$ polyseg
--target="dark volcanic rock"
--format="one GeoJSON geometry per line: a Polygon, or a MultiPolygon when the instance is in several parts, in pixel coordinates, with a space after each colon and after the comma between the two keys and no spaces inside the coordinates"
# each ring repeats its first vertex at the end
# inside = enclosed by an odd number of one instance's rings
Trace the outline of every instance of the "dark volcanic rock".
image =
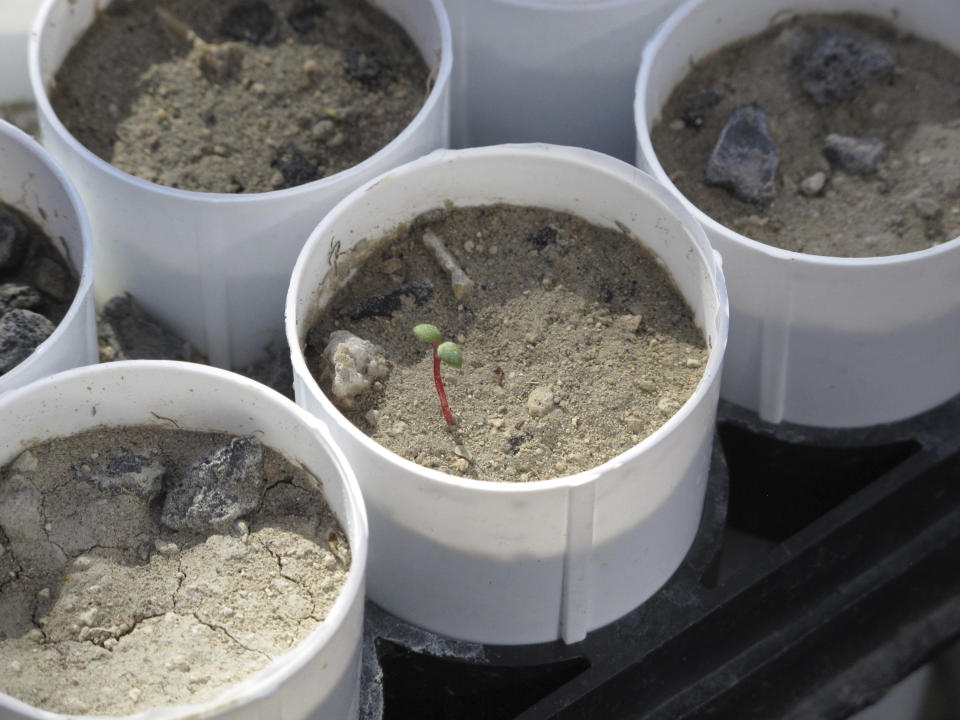
{"type": "Polygon", "coordinates": [[[801,85],[815,103],[824,104],[852,99],[860,89],[870,84],[883,75],[889,74],[896,65],[896,55],[892,47],[875,38],[833,29],[817,34],[801,60],[801,85]]]}
{"type": "Polygon", "coordinates": [[[29,310],[21,309],[15,309],[4,314],[0,320],[0,374],[8,372],[25,359],[45,340],[54,332],[55,326],[44,316],[29,310]]]}
{"type": "Polygon", "coordinates": [[[706,182],[729,188],[742,200],[759,204],[770,203],[776,196],[775,180],[779,159],[779,150],[768,134],[766,113],[757,103],[735,107],[722,131],[707,163],[706,182]]]}
{"type": "Polygon", "coordinates": [[[22,264],[27,254],[29,243],[29,232],[26,225],[16,212],[0,206],[0,274],[15,272],[22,264]]]}
{"type": "Polygon", "coordinates": [[[311,161],[304,151],[292,143],[288,143],[283,148],[279,149],[271,165],[279,170],[282,176],[286,187],[291,187],[311,182],[318,179],[317,164],[311,161]]]}
{"type": "Polygon", "coordinates": [[[354,321],[377,316],[388,316],[402,308],[405,297],[412,300],[415,305],[421,305],[432,297],[434,290],[433,286],[428,280],[407,282],[395,290],[385,294],[370,297],[345,310],[342,315],[354,321]]]}
{"type": "Polygon", "coordinates": [[[263,44],[272,42],[277,37],[278,27],[278,19],[269,6],[261,0],[252,0],[234,4],[225,15],[221,23],[220,30],[227,37],[256,44],[263,44]]]}
{"type": "Polygon", "coordinates": [[[29,285],[18,283],[5,283],[0,285],[0,316],[14,309],[21,309],[34,310],[42,304],[43,300],[38,290],[29,285]]]}
{"type": "Polygon", "coordinates": [[[824,155],[832,165],[850,174],[866,175],[876,172],[878,165],[885,153],[885,144],[877,138],[862,138],[846,136],[835,134],[828,134],[823,149],[824,155]]]}
{"type": "Polygon", "coordinates": [[[160,493],[165,468],[157,453],[139,454],[129,450],[121,450],[118,454],[103,455],[96,459],[87,459],[72,466],[76,479],[93,485],[102,491],[113,494],[124,493],[131,493],[148,503],[160,493]]]}
{"type": "Polygon", "coordinates": [[[702,128],[706,122],[705,111],[719,103],[723,96],[715,90],[709,89],[701,92],[694,96],[687,105],[682,114],[682,119],[686,126],[697,129],[702,128]]]}
{"type": "Polygon", "coordinates": [[[114,359],[154,359],[187,360],[193,359],[195,355],[191,346],[182,339],[159,325],[147,316],[129,294],[112,298],[104,307],[101,314],[101,335],[114,350],[114,359]]]}
{"type": "Polygon", "coordinates": [[[232,522],[256,510],[260,505],[264,491],[263,447],[254,436],[234,437],[229,443],[194,463],[174,486],[167,490],[160,522],[174,530],[190,530],[200,533],[226,529],[232,522]]]}
{"type": "Polygon", "coordinates": [[[302,0],[287,14],[287,21],[294,30],[300,33],[304,33],[310,31],[315,26],[316,20],[327,11],[327,7],[322,3],[315,0],[302,0]]]}

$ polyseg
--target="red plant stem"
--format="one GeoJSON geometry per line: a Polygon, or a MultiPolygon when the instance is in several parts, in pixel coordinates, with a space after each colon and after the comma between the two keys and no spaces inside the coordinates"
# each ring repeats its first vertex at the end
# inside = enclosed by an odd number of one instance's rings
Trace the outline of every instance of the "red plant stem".
{"type": "Polygon", "coordinates": [[[456,421],[453,416],[449,408],[440,371],[440,366],[441,362],[437,350],[438,344],[434,343],[433,357],[434,361],[434,377],[437,390],[440,400],[442,412],[447,423],[451,426],[456,425],[456,421]]]}

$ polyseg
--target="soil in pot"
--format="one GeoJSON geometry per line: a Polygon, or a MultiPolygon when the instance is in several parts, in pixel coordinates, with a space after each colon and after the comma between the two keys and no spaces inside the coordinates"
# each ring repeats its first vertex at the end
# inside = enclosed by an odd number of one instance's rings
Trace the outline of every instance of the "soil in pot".
{"type": "Polygon", "coordinates": [[[41,228],[26,215],[10,205],[0,203],[0,374],[6,373],[28,357],[45,340],[51,335],[66,313],[76,294],[78,282],[76,275],[41,228]]]}
{"type": "Polygon", "coordinates": [[[121,170],[164,185],[191,190],[222,192],[262,192],[295,186],[331,175],[366,159],[397,136],[418,112],[429,90],[428,70],[412,41],[399,25],[369,4],[352,0],[204,0],[114,0],[72,49],[55,78],[50,101],[63,124],[86,147],[121,170]]]}
{"type": "Polygon", "coordinates": [[[803,15],[725,48],[699,61],[673,92],[651,137],[659,160],[680,191],[707,215],[755,240],[787,250],[823,255],[858,257],[898,254],[927,248],[960,236],[960,58],[938,45],[900,32],[886,21],[856,15],[803,15]]]}
{"type": "Polygon", "coordinates": [[[315,479],[254,438],[142,427],[99,429],[39,444],[23,453],[0,473],[0,690],[36,707],[62,713],[124,715],[157,706],[210,700],[291,648],[322,623],[345,580],[351,557],[347,542],[315,479]]]}
{"type": "MultiPolygon", "coordinates": [[[[386,238],[322,312],[307,335],[307,362],[322,388],[358,428],[389,449],[414,462],[457,475],[487,480],[534,481],[576,473],[610,460],[656,430],[689,398],[702,376],[707,357],[703,335],[668,273],[640,243],[618,230],[596,226],[569,214],[537,208],[498,205],[433,211],[386,238]],[[441,370],[457,426],[449,427],[442,416],[433,376],[432,347],[413,336],[413,326],[430,322],[462,349],[463,368],[441,370]],[[450,276],[423,238],[437,237],[472,284],[472,291],[455,293],[450,276]],[[346,331],[358,337],[341,348],[333,331],[346,331]]],[[[337,258],[337,272],[347,273],[350,257],[337,258]]]]}

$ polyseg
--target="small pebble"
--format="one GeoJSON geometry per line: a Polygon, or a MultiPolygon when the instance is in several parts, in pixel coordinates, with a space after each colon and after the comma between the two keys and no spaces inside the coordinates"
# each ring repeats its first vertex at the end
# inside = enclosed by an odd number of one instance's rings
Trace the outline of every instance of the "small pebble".
{"type": "Polygon", "coordinates": [[[306,75],[311,78],[318,74],[320,69],[319,65],[314,59],[309,59],[304,62],[303,66],[303,70],[306,75]]]}
{"type": "Polygon", "coordinates": [[[547,414],[554,406],[554,397],[553,392],[548,386],[539,386],[531,391],[527,400],[527,407],[529,412],[532,417],[541,417],[547,414]]]}
{"type": "Polygon", "coordinates": [[[137,702],[140,698],[143,692],[139,688],[133,687],[128,692],[128,696],[133,702],[137,702]]]}
{"type": "Polygon", "coordinates": [[[458,458],[452,462],[452,467],[458,472],[466,472],[469,468],[470,462],[464,458],[458,458]]]}
{"type": "Polygon", "coordinates": [[[812,197],[820,194],[826,183],[827,178],[824,172],[819,171],[804,179],[800,185],[801,192],[808,197],[812,197]]]}
{"type": "Polygon", "coordinates": [[[937,201],[931,198],[921,197],[913,200],[913,206],[918,215],[922,218],[927,219],[932,219],[939,215],[941,210],[937,201]]]}
{"type": "Polygon", "coordinates": [[[669,129],[675,131],[679,131],[684,129],[685,125],[684,121],[680,119],[675,119],[669,123],[669,129]]]}

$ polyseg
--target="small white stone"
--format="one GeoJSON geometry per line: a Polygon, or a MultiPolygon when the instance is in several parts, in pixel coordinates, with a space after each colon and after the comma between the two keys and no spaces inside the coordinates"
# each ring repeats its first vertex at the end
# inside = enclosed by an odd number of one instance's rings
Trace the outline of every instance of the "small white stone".
{"type": "Polygon", "coordinates": [[[19,472],[33,472],[38,468],[39,462],[35,455],[28,450],[20,454],[11,465],[12,469],[19,472]]]}
{"type": "Polygon", "coordinates": [[[356,396],[368,390],[374,381],[387,375],[389,369],[387,361],[383,353],[376,345],[346,331],[339,330],[331,333],[329,342],[323,354],[324,358],[333,366],[334,374],[332,392],[335,397],[346,405],[351,405],[356,396]]]}
{"type": "Polygon", "coordinates": [[[692,369],[701,367],[702,363],[698,358],[688,357],[685,361],[685,366],[692,369]]]}
{"type": "Polygon", "coordinates": [[[22,670],[22,665],[19,661],[15,660],[10,663],[10,669],[15,673],[20,673],[22,670]]]}
{"type": "Polygon", "coordinates": [[[161,538],[156,538],[154,543],[156,551],[163,555],[168,557],[178,554],[179,549],[176,543],[163,541],[161,538]]]}
{"type": "Polygon", "coordinates": [[[645,392],[654,392],[659,388],[655,382],[645,379],[639,379],[636,383],[637,388],[645,392]]]}
{"type": "Polygon", "coordinates": [[[667,396],[660,399],[657,404],[657,408],[662,412],[671,414],[680,408],[680,403],[674,399],[668,396],[667,396]]]}
{"type": "Polygon", "coordinates": [[[137,702],[140,698],[143,692],[139,688],[133,687],[128,692],[128,696],[133,702],[137,702]]]}
{"type": "Polygon", "coordinates": [[[676,119],[671,121],[668,126],[670,130],[675,131],[681,131],[685,126],[685,122],[681,119],[676,119]]]}
{"type": "Polygon", "coordinates": [[[823,189],[826,183],[827,178],[825,172],[819,171],[804,179],[800,185],[800,189],[803,194],[810,197],[818,195],[823,189]]]}

